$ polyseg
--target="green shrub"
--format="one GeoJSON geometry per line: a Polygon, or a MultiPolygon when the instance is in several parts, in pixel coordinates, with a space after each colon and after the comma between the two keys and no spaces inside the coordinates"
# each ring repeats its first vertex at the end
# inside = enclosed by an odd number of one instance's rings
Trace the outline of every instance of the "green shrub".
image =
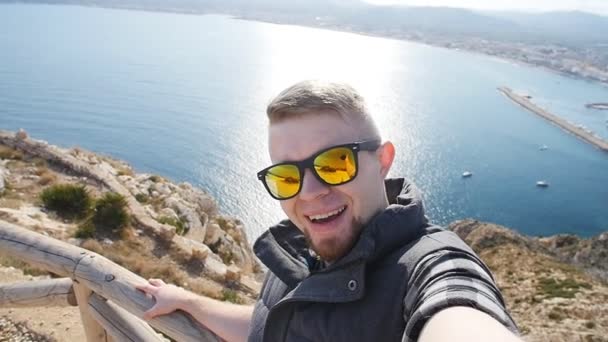
{"type": "Polygon", "coordinates": [[[41,193],[40,198],[46,208],[54,211],[60,216],[67,218],[84,217],[90,208],[92,201],[90,195],[83,185],[65,184],[57,184],[46,189],[41,193]]]}
{"type": "Polygon", "coordinates": [[[154,175],[153,175],[148,178],[148,179],[155,183],[160,182],[161,180],[160,176],[154,175]]]}
{"type": "Polygon", "coordinates": [[[557,297],[564,298],[574,298],[575,294],[579,292],[581,288],[588,289],[592,288],[591,284],[580,282],[570,278],[562,280],[551,278],[540,278],[538,286],[539,294],[543,295],[547,298],[553,298],[557,297]]]}
{"type": "Polygon", "coordinates": [[[93,238],[95,234],[96,230],[94,224],[90,221],[92,220],[88,220],[79,226],[75,233],[75,237],[84,239],[93,238]]]}
{"type": "Polygon", "coordinates": [[[129,215],[126,208],[127,203],[124,197],[116,193],[111,192],[103,194],[105,195],[95,202],[94,211],[92,222],[97,230],[103,230],[109,232],[116,229],[121,230],[129,223],[129,215]]]}
{"type": "Polygon", "coordinates": [[[135,195],[135,199],[140,203],[147,203],[149,200],[149,196],[142,193],[139,193],[135,195]]]}
{"type": "Polygon", "coordinates": [[[237,304],[243,304],[243,302],[236,291],[234,290],[226,288],[222,290],[222,296],[221,300],[237,304]]]}
{"type": "Polygon", "coordinates": [[[181,219],[177,219],[172,217],[167,216],[163,216],[157,219],[158,223],[173,225],[176,229],[176,233],[179,235],[183,235],[187,232],[187,228],[184,220],[180,218],[181,219]]]}
{"type": "Polygon", "coordinates": [[[117,176],[125,176],[123,175],[130,176],[134,176],[133,172],[129,169],[119,169],[117,172],[117,176]]]}

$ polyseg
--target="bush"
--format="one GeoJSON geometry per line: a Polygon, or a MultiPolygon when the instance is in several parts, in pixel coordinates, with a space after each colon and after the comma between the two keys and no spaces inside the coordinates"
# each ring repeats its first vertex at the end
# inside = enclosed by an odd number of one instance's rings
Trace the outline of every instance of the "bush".
{"type": "Polygon", "coordinates": [[[79,226],[75,233],[75,237],[84,239],[93,238],[95,234],[96,230],[94,225],[90,220],[86,220],[83,224],[79,226]]]}
{"type": "Polygon", "coordinates": [[[236,304],[243,304],[243,300],[239,297],[237,292],[234,290],[226,288],[222,290],[222,296],[221,300],[224,301],[230,302],[236,304]]]}
{"type": "Polygon", "coordinates": [[[158,223],[173,225],[176,229],[176,233],[179,235],[183,235],[187,232],[187,228],[183,219],[178,219],[171,217],[167,216],[163,216],[157,219],[158,223]]]}
{"type": "Polygon", "coordinates": [[[135,195],[135,199],[140,203],[147,203],[149,200],[149,196],[142,193],[139,193],[135,195]]]}
{"type": "Polygon", "coordinates": [[[562,280],[551,278],[540,278],[538,286],[539,294],[543,295],[547,298],[553,298],[557,297],[566,298],[574,298],[576,293],[578,293],[582,288],[586,289],[590,289],[592,288],[591,284],[580,282],[570,278],[562,280]]]}
{"type": "Polygon", "coordinates": [[[129,215],[126,208],[127,204],[125,199],[122,195],[111,192],[104,194],[104,196],[96,201],[92,221],[96,229],[107,231],[111,231],[117,229],[121,230],[129,223],[129,215]]]}
{"type": "Polygon", "coordinates": [[[54,211],[60,216],[67,218],[84,217],[90,208],[92,201],[87,191],[83,185],[63,184],[58,184],[45,189],[40,196],[40,198],[46,208],[54,211]]]}

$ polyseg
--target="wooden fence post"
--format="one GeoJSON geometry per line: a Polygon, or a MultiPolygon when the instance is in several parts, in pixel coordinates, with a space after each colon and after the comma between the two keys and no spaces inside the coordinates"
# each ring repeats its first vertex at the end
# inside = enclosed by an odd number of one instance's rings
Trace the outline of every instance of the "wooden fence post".
{"type": "MultiPolygon", "coordinates": [[[[153,306],[155,301],[136,289],[136,285],[148,283],[145,279],[129,271],[98,254],[34,232],[5,221],[0,220],[0,252],[7,254],[61,276],[73,278],[74,284],[74,289],[88,337],[90,333],[86,326],[97,327],[90,336],[90,341],[100,341],[94,331],[100,332],[100,325],[96,322],[88,324],[90,315],[87,313],[90,293],[92,291],[107,299],[119,304],[125,310],[138,317],[142,317],[144,312],[153,306]]],[[[159,316],[149,321],[150,325],[178,341],[215,342],[220,340],[216,335],[184,312],[178,310],[170,314],[159,316]]]]}
{"type": "Polygon", "coordinates": [[[74,282],[74,289],[83,324],[87,339],[87,342],[108,342],[109,340],[105,330],[94,318],[89,309],[89,299],[92,293],[92,291],[81,284],[74,282]]]}
{"type": "Polygon", "coordinates": [[[94,292],[89,299],[89,311],[111,336],[116,341],[149,342],[160,342],[164,341],[149,325],[112,302],[106,300],[94,292]]]}

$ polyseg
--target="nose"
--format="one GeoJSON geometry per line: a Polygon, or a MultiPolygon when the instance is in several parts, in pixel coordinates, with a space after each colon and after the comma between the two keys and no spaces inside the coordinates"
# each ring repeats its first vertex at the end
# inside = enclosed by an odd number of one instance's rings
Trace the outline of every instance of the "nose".
{"type": "Polygon", "coordinates": [[[308,201],[313,200],[329,193],[330,189],[328,185],[321,183],[309,169],[305,169],[304,176],[302,182],[302,187],[299,194],[299,198],[303,200],[308,201]]]}

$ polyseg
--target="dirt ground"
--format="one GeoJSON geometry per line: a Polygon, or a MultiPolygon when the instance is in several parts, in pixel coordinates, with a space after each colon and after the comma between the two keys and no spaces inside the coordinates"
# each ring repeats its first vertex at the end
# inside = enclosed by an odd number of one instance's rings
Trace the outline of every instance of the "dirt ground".
{"type": "MultiPolygon", "coordinates": [[[[10,308],[0,307],[0,342],[35,341],[85,341],[86,339],[79,312],[78,307],[44,307],[22,308],[10,308]]],[[[11,267],[0,267],[0,284],[27,281],[31,281],[48,278],[48,276],[33,276],[24,274],[22,270],[11,267]]]]}

